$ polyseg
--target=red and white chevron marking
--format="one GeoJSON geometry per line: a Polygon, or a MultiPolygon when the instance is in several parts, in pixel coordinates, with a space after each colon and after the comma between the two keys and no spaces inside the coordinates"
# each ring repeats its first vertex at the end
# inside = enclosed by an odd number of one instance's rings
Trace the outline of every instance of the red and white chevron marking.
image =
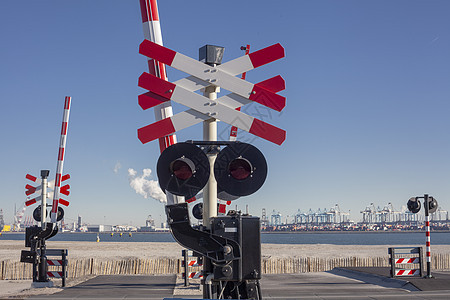
{"type": "MultiPolygon", "coordinates": [[[[229,140],[232,141],[236,141],[237,137],[237,132],[238,128],[236,126],[232,126],[230,131],[230,135],[229,140]]],[[[250,45],[246,45],[245,50],[245,55],[248,55],[250,50],[250,45]]],[[[243,72],[241,76],[241,79],[245,80],[246,78],[246,72],[243,72]]],[[[238,110],[242,109],[239,107],[235,109],[238,110]]],[[[241,49],[243,50],[242,47],[241,49]]]]}
{"type": "MultiPolygon", "coordinates": [[[[203,278],[203,274],[200,270],[199,272],[189,272],[188,278],[193,279],[203,278]]],[[[185,273],[182,273],[182,277],[184,280],[185,276],[185,273]]]]}
{"type": "MultiPolygon", "coordinates": [[[[157,0],[140,0],[140,5],[143,27],[144,37],[145,39],[156,43],[163,46],[162,36],[157,4],[157,0]]],[[[161,62],[159,62],[151,58],[148,58],[149,73],[164,80],[167,80],[165,65],[161,62]]],[[[156,121],[158,121],[172,116],[173,114],[172,108],[170,102],[165,102],[158,107],[155,107],[154,112],[156,121]]],[[[168,147],[176,143],[176,135],[172,134],[167,136],[159,138],[160,152],[164,151],[168,147]]]]}
{"type": "Polygon", "coordinates": [[[396,270],[395,271],[395,276],[420,276],[420,269],[398,269],[396,270]]]}
{"type": "Polygon", "coordinates": [[[416,264],[420,263],[420,259],[419,257],[416,257],[412,258],[396,258],[395,260],[395,264],[416,264]]]}
{"type": "Polygon", "coordinates": [[[65,97],[64,110],[61,131],[60,142],[59,147],[57,167],[56,171],[55,184],[51,214],[51,222],[56,224],[57,216],[60,190],[62,178],[63,167],[65,150],[67,134],[68,125],[70,109],[71,105],[71,97],[65,97]]]}
{"type": "Polygon", "coordinates": [[[38,196],[38,197],[28,200],[25,202],[25,206],[29,206],[36,203],[36,202],[41,200],[41,196],[38,196]]]}
{"type": "Polygon", "coordinates": [[[47,260],[47,264],[50,266],[62,266],[64,265],[64,261],[62,260],[47,260]]]}
{"type": "Polygon", "coordinates": [[[27,179],[31,181],[36,183],[37,184],[41,184],[41,179],[29,174],[27,174],[26,176],[26,180],[27,179]]]}
{"type": "Polygon", "coordinates": [[[63,272],[61,271],[48,271],[47,274],[48,277],[57,278],[63,278],[64,276],[63,277],[63,272]]]}

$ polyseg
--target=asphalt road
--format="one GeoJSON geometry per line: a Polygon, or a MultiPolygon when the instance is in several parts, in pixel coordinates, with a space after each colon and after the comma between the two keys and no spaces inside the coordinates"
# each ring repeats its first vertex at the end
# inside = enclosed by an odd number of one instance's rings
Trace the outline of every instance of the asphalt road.
{"type": "MultiPolygon", "coordinates": [[[[442,289],[436,290],[431,288],[421,292],[416,286],[405,280],[392,279],[378,274],[355,270],[337,269],[329,272],[290,274],[264,275],[261,283],[263,299],[373,299],[436,299],[450,299],[450,288],[445,290],[446,286],[441,284],[442,289]]],[[[139,299],[202,299],[199,291],[183,294],[183,289],[180,290],[180,284],[176,285],[176,275],[162,276],[127,276],[117,275],[115,276],[99,276],[73,287],[67,288],[63,291],[55,294],[43,296],[34,296],[29,299],[139,299]]],[[[445,283],[450,287],[450,273],[440,272],[449,278],[445,283]]],[[[433,284],[432,279],[424,280],[424,285],[433,284]]]]}

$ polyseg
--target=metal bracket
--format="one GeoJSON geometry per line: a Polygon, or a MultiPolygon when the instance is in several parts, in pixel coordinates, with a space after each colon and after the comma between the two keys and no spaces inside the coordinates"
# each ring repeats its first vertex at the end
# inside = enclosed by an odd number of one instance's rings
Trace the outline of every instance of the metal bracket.
{"type": "Polygon", "coordinates": [[[204,231],[197,230],[192,227],[190,223],[187,203],[178,203],[180,204],[168,205],[166,207],[166,214],[168,218],[168,222],[173,236],[180,244],[189,249],[197,252],[217,263],[222,263],[234,260],[241,259],[241,248],[239,244],[233,240],[229,239],[204,231]]]}

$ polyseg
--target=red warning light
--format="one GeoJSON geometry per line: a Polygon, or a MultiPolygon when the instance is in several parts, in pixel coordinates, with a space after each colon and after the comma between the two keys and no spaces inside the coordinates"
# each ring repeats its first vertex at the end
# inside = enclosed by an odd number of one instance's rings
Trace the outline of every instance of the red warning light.
{"type": "Polygon", "coordinates": [[[244,158],[240,157],[231,161],[229,165],[229,172],[233,178],[237,179],[238,180],[243,180],[247,178],[251,175],[252,171],[252,167],[249,161],[244,158]]]}

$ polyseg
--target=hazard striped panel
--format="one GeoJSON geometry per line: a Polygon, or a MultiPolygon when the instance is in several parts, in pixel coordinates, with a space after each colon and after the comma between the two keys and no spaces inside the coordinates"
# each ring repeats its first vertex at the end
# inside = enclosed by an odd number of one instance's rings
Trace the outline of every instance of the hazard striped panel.
{"type": "Polygon", "coordinates": [[[419,257],[416,257],[412,258],[396,258],[395,261],[396,264],[416,264],[420,263],[420,259],[419,257]]]}
{"type": "Polygon", "coordinates": [[[399,269],[395,270],[395,275],[398,276],[420,276],[420,269],[399,269]]]}
{"type": "Polygon", "coordinates": [[[48,271],[47,274],[48,277],[57,278],[63,278],[64,276],[63,277],[63,272],[61,271],[48,271]]]}
{"type": "Polygon", "coordinates": [[[47,260],[47,264],[50,266],[63,266],[64,263],[63,260],[47,260]]]}
{"type": "MultiPolygon", "coordinates": [[[[197,260],[196,259],[192,259],[194,260],[190,260],[188,263],[188,266],[191,267],[203,266],[203,264],[197,260]]],[[[185,265],[185,261],[183,259],[182,261],[182,267],[186,266],[185,265]]]]}
{"type": "MultiPolygon", "coordinates": [[[[200,270],[199,272],[189,272],[188,274],[188,278],[193,279],[203,278],[203,274],[200,270]]],[[[185,274],[183,271],[182,276],[183,280],[185,278],[185,274]]]]}

